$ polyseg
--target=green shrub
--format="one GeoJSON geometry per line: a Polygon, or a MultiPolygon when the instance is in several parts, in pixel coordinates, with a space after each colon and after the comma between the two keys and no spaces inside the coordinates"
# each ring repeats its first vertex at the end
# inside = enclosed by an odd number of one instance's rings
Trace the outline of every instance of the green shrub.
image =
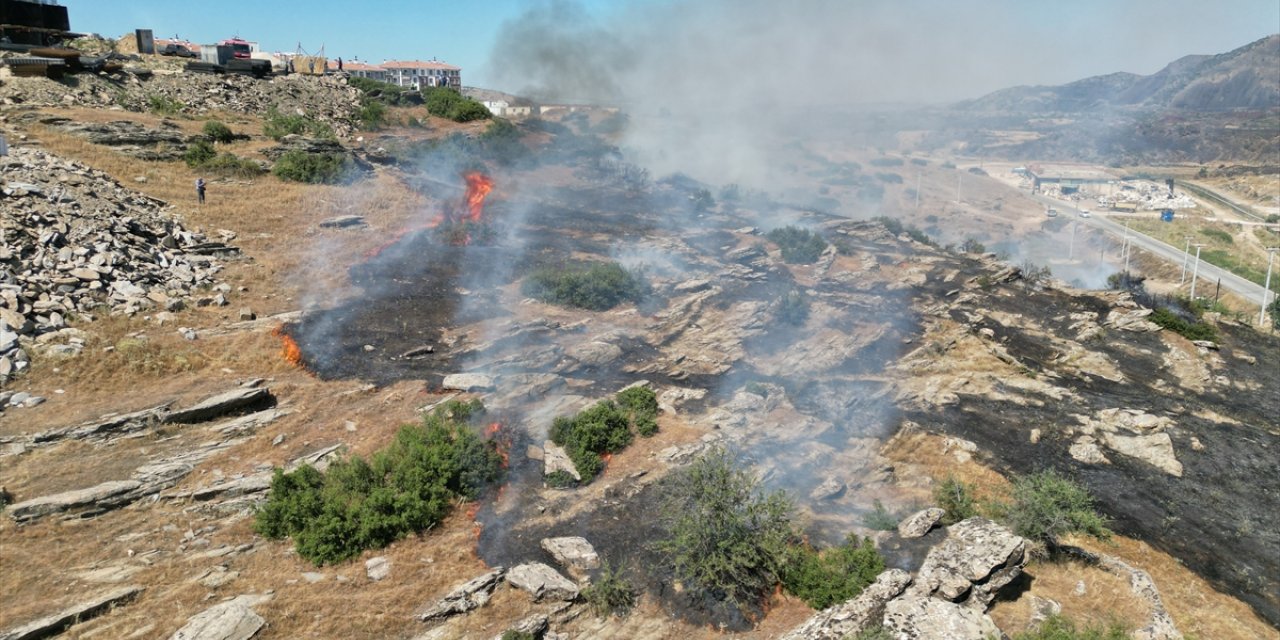
{"type": "Polygon", "coordinates": [[[361,123],[361,128],[368,131],[374,131],[382,128],[386,121],[386,106],[381,102],[374,100],[364,100],[359,110],[357,116],[361,123]]]}
{"type": "Polygon", "coordinates": [[[203,126],[203,134],[211,140],[218,143],[228,143],[234,140],[235,136],[231,129],[222,122],[215,120],[209,120],[203,126]]]}
{"type": "Polygon", "coordinates": [[[305,115],[289,114],[283,114],[273,107],[268,110],[264,123],[263,133],[277,142],[287,135],[308,135],[318,138],[331,139],[335,137],[332,128],[328,125],[305,115]]]}
{"type": "Polygon", "coordinates": [[[776,314],[778,320],[791,325],[803,325],[808,318],[810,309],[807,296],[800,290],[792,290],[781,297],[777,303],[776,314]]]}
{"type": "Polygon", "coordinates": [[[890,513],[879,499],[873,501],[873,509],[869,512],[863,515],[863,523],[866,527],[874,530],[889,531],[895,530],[899,522],[899,518],[890,513]]]}
{"type": "Polygon", "coordinates": [[[1115,622],[1105,625],[1090,625],[1083,628],[1078,628],[1075,623],[1059,614],[1055,614],[1042,621],[1036,628],[1014,635],[1014,640],[1125,640],[1130,637],[1127,630],[1120,622],[1115,622]]]}
{"type": "Polygon", "coordinates": [[[649,295],[650,288],[641,271],[629,271],[616,262],[604,263],[595,263],[585,266],[544,266],[534,271],[522,284],[523,294],[549,303],[598,311],[608,310],[625,301],[639,302],[649,295]]]}
{"type": "Polygon", "coordinates": [[[1222,230],[1209,228],[1200,229],[1201,234],[1210,238],[1215,239],[1226,244],[1233,244],[1234,240],[1231,234],[1222,230]]]}
{"type": "Polygon", "coordinates": [[[896,636],[882,626],[876,626],[864,630],[853,636],[848,637],[844,640],[896,640],[896,636]]]}
{"type": "Polygon", "coordinates": [[[884,561],[869,539],[860,540],[856,535],[850,534],[843,545],[827,549],[820,552],[806,545],[792,547],[791,555],[782,574],[782,583],[788,592],[804,600],[809,606],[820,610],[855,597],[885,569],[884,561]]]}
{"type": "Polygon", "coordinates": [[[356,456],[332,463],[324,473],[307,464],[292,472],[276,469],[269,498],[256,515],[255,530],[271,539],[293,537],[299,555],[319,565],[344,561],[367,549],[381,548],[412,533],[423,531],[441,522],[457,499],[475,497],[484,486],[501,478],[502,458],[493,442],[484,440],[465,422],[483,410],[482,405],[454,401],[426,416],[420,425],[403,425],[390,445],[367,460],[356,456]]]}
{"type": "Polygon", "coordinates": [[[986,246],[975,238],[966,238],[960,247],[961,251],[965,253],[986,253],[986,246]]]}
{"type": "Polygon", "coordinates": [[[507,630],[501,635],[500,640],[538,640],[538,636],[529,632],[523,632],[515,630],[507,630]]]}
{"type": "Polygon", "coordinates": [[[782,492],[762,494],[757,477],[748,471],[736,468],[724,449],[714,449],[687,466],[671,473],[663,482],[665,498],[661,513],[667,534],[654,544],[658,550],[666,554],[677,578],[691,595],[708,597],[740,608],[760,602],[779,582],[792,545],[797,539],[792,524],[794,507],[782,492]]]}
{"type": "Polygon", "coordinates": [[[414,102],[405,95],[406,89],[396,84],[378,81],[361,77],[352,77],[347,80],[349,85],[356,88],[362,92],[362,99],[366,102],[377,102],[389,106],[409,106],[414,102]]]}
{"type": "Polygon", "coordinates": [[[448,88],[440,87],[427,90],[424,96],[427,110],[431,115],[445,118],[458,122],[466,122],[487,119],[492,116],[491,112],[481,103],[463,96],[455,90],[448,88]]]}
{"type": "Polygon", "coordinates": [[[544,482],[548,487],[562,489],[575,487],[578,483],[572,475],[565,471],[561,470],[556,470],[544,476],[544,482]]]}
{"type": "Polygon", "coordinates": [[[1202,321],[1189,321],[1176,314],[1166,307],[1155,308],[1149,317],[1151,321],[1163,328],[1170,330],[1191,340],[1202,340],[1215,341],[1219,338],[1216,329],[1211,325],[1202,321]]]}
{"type": "Polygon", "coordinates": [[[772,241],[779,246],[784,262],[791,264],[808,264],[816,261],[827,247],[826,241],[819,235],[808,230],[793,226],[788,226],[771,230],[766,236],[772,241]]]}
{"type": "Polygon", "coordinates": [[[197,139],[189,144],[183,155],[183,159],[188,166],[194,168],[200,167],[216,157],[217,153],[212,144],[208,140],[202,139],[197,139]]]}
{"type": "Polygon", "coordinates": [[[635,605],[637,597],[636,591],[620,574],[621,572],[613,567],[607,561],[602,563],[601,572],[590,585],[582,590],[581,595],[597,617],[603,618],[612,615],[620,617],[625,617],[635,605]]]}
{"type": "Polygon", "coordinates": [[[229,152],[224,152],[200,165],[200,168],[212,174],[224,177],[249,178],[261,175],[264,171],[258,163],[251,160],[239,157],[229,152]]]}
{"type": "Polygon", "coordinates": [[[185,105],[179,100],[158,94],[152,94],[147,97],[148,109],[155,114],[168,116],[175,115],[181,112],[185,105]]]}
{"type": "Polygon", "coordinates": [[[1017,535],[1052,546],[1062,536],[1073,533],[1081,533],[1101,539],[1108,539],[1111,533],[1107,526],[1109,520],[1096,512],[1092,496],[1082,487],[1070,479],[1050,470],[1015,479],[1013,484],[1012,502],[1004,507],[1004,519],[1017,535]]]}
{"type": "Polygon", "coordinates": [[[307,153],[300,150],[293,150],[282,155],[275,163],[272,170],[273,174],[284,180],[316,184],[335,184],[348,180],[354,168],[353,163],[345,155],[337,153],[307,153]]]}
{"type": "Polygon", "coordinates": [[[932,239],[925,233],[913,225],[905,225],[899,220],[885,216],[879,216],[872,219],[879,222],[892,234],[896,236],[905,233],[912,239],[923,244],[934,247],[938,246],[937,242],[932,239]]]}
{"type": "MultiPolygon", "coordinates": [[[[601,401],[571,417],[557,417],[553,422],[549,435],[551,440],[566,450],[584,484],[592,481],[604,468],[603,454],[620,451],[631,443],[636,433],[646,437],[656,434],[658,406],[654,392],[646,387],[633,387],[616,394],[614,400],[601,401]]],[[[565,482],[562,477],[555,482],[565,482]]]]}
{"type": "Polygon", "coordinates": [[[973,490],[972,486],[953,477],[948,477],[934,488],[933,497],[937,505],[946,511],[941,520],[944,525],[949,525],[978,515],[978,504],[973,495],[973,490]]]}

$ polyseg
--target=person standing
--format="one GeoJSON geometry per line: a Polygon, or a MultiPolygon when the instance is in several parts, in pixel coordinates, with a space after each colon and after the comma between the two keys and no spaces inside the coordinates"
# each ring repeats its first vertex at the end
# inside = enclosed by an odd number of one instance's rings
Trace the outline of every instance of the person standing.
{"type": "Polygon", "coordinates": [[[344,66],[343,61],[341,57],[337,57],[337,63],[338,71],[341,72],[344,70],[344,66]]]}
{"type": "Polygon", "coordinates": [[[205,200],[206,183],[203,177],[198,177],[195,183],[195,187],[198,201],[199,204],[204,204],[205,200]]]}

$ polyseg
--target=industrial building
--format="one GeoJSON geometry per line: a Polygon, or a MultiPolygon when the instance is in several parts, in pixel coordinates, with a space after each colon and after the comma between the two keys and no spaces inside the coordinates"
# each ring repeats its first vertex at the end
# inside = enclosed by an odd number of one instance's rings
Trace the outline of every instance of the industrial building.
{"type": "Polygon", "coordinates": [[[0,0],[0,43],[19,45],[48,46],[64,39],[78,35],[71,33],[67,8],[51,0],[0,0]]]}

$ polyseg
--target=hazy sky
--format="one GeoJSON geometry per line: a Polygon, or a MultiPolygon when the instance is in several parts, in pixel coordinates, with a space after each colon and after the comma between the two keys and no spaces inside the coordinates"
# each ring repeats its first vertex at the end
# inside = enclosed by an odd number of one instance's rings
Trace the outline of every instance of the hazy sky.
{"type": "MultiPolygon", "coordinates": [[[[1190,53],[1221,53],[1280,30],[1280,3],[1275,0],[970,0],[802,0],[757,6],[767,31],[775,21],[795,27],[762,39],[758,55],[788,57],[795,46],[805,49],[802,62],[814,56],[806,29],[849,26],[849,37],[869,40],[860,51],[876,47],[946,79],[929,98],[948,100],[969,97],[1014,84],[1055,84],[1111,71],[1154,72],[1171,60],[1190,53]]],[[[410,0],[314,0],[304,3],[264,0],[220,0],[201,4],[160,0],[66,0],[73,30],[119,35],[139,27],[152,28],[158,37],[177,35],[203,43],[236,35],[260,42],[265,50],[293,51],[300,43],[306,51],[366,60],[438,58],[463,67],[465,84],[517,90],[508,74],[502,74],[504,44],[497,45],[500,31],[530,10],[554,3],[549,0],[414,1],[410,0]]],[[[581,14],[604,33],[624,32],[649,15],[674,26],[687,14],[709,13],[708,5],[733,13],[735,4],[715,1],[581,0],[581,14]]],[[[920,93],[887,87],[883,98],[916,99],[920,93]]],[[[750,46],[751,30],[733,32],[737,45],[750,46]]],[[[830,70],[860,61],[831,60],[822,66],[830,70]]],[[[714,22],[708,22],[702,34],[714,43],[714,22]]],[[[819,42],[842,54],[842,45],[819,42]]]]}

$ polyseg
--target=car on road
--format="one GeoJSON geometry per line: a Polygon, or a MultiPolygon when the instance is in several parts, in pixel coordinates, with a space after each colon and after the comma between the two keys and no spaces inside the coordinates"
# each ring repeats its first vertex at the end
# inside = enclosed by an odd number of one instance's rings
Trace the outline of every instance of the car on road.
{"type": "Polygon", "coordinates": [[[198,54],[192,51],[184,45],[170,43],[160,50],[160,55],[167,56],[173,56],[189,58],[194,58],[199,57],[198,54]]]}
{"type": "Polygon", "coordinates": [[[1079,212],[1079,217],[1083,218],[1087,218],[1091,217],[1090,211],[1087,209],[1081,209],[1079,212]]]}

